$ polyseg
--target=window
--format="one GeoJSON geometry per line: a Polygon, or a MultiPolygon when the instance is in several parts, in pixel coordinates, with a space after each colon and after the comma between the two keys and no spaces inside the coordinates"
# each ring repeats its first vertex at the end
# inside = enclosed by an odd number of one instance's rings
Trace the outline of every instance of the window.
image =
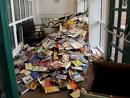
{"type": "Polygon", "coordinates": [[[25,2],[24,4],[25,0],[20,0],[21,8],[21,16],[23,20],[26,16],[25,13],[25,2]]]}
{"type": "Polygon", "coordinates": [[[21,24],[21,22],[26,21],[28,19],[32,18],[32,0],[7,0],[7,4],[8,16],[9,23],[10,33],[11,43],[13,52],[13,56],[15,56],[17,51],[17,53],[18,53],[20,49],[21,45],[22,47],[23,37],[23,32],[21,24]]]}
{"type": "Polygon", "coordinates": [[[22,42],[23,36],[23,32],[21,24],[20,23],[16,25],[17,35],[18,44],[20,44],[22,42]]]}
{"type": "Polygon", "coordinates": [[[15,20],[20,20],[20,11],[19,0],[14,0],[14,8],[15,20]]]}
{"type": "Polygon", "coordinates": [[[10,0],[7,0],[7,4],[8,16],[9,23],[13,22],[12,21],[12,16],[11,5],[10,0]]]}
{"type": "Polygon", "coordinates": [[[124,34],[123,34],[126,27],[126,21],[129,16],[128,17],[128,12],[127,14],[129,7],[128,9],[128,5],[130,2],[127,1],[129,0],[110,0],[111,4],[110,2],[110,12],[111,12],[109,16],[110,16],[109,19],[110,22],[109,23],[108,39],[108,52],[107,59],[116,63],[123,63],[121,62],[125,63],[129,62],[129,55],[125,53],[130,53],[126,51],[129,51],[129,49],[126,49],[129,47],[125,46],[127,44],[124,44],[125,40],[125,38],[124,34]]]}
{"type": "Polygon", "coordinates": [[[12,50],[15,49],[15,42],[14,33],[13,26],[12,26],[8,29],[10,29],[10,34],[11,40],[12,50]]]}

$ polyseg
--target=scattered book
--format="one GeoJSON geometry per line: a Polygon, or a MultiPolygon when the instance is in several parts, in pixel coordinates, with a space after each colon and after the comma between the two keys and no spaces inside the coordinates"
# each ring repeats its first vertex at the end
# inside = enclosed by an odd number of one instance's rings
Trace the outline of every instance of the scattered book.
{"type": "Polygon", "coordinates": [[[22,78],[23,82],[26,84],[28,84],[32,82],[33,80],[33,78],[29,75],[27,76],[22,78]]]}
{"type": "Polygon", "coordinates": [[[61,90],[56,86],[51,86],[53,87],[44,87],[45,93],[45,94],[58,92],[61,90]]]}
{"type": "Polygon", "coordinates": [[[76,90],[70,94],[73,98],[79,98],[80,96],[80,89],[78,89],[76,90]]]}
{"type": "Polygon", "coordinates": [[[34,67],[32,71],[41,72],[46,72],[48,68],[47,67],[37,66],[35,68],[34,67]]]}
{"type": "Polygon", "coordinates": [[[80,60],[75,60],[71,62],[76,66],[78,66],[82,65],[82,62],[80,60]]]}
{"type": "Polygon", "coordinates": [[[38,83],[36,82],[30,82],[32,83],[28,84],[28,88],[31,90],[36,90],[36,89],[38,85],[38,83]]]}
{"type": "Polygon", "coordinates": [[[79,74],[78,74],[74,76],[73,80],[77,82],[83,81],[85,79],[79,74]]]}
{"type": "Polygon", "coordinates": [[[58,80],[59,84],[59,88],[66,88],[67,86],[67,82],[63,80],[58,80]]]}
{"type": "Polygon", "coordinates": [[[69,44],[71,45],[71,46],[76,49],[79,49],[83,47],[83,44],[82,44],[78,42],[73,42],[69,44]]]}
{"type": "Polygon", "coordinates": [[[57,74],[56,78],[59,79],[61,79],[66,80],[67,76],[68,75],[57,74]]]}
{"type": "Polygon", "coordinates": [[[58,59],[58,53],[54,51],[53,54],[53,59],[56,60],[58,59]]]}
{"type": "Polygon", "coordinates": [[[70,46],[68,42],[64,42],[63,44],[64,48],[69,47],[70,46]]]}
{"type": "Polygon", "coordinates": [[[38,72],[31,72],[30,75],[33,79],[36,79],[41,76],[40,75],[38,72]]]}
{"type": "Polygon", "coordinates": [[[33,68],[33,67],[31,63],[25,63],[25,69],[28,70],[32,70],[33,68]]]}
{"type": "Polygon", "coordinates": [[[69,54],[65,54],[63,55],[62,56],[62,62],[69,62],[70,61],[69,56],[69,54]]]}
{"type": "Polygon", "coordinates": [[[71,62],[66,62],[62,64],[61,67],[65,67],[63,68],[67,69],[71,66],[71,62]]]}
{"type": "Polygon", "coordinates": [[[19,72],[19,73],[25,76],[29,75],[31,72],[27,70],[24,69],[19,72]]]}
{"type": "Polygon", "coordinates": [[[60,67],[63,63],[59,61],[55,61],[49,65],[55,69],[59,69],[60,67]]]}
{"type": "Polygon", "coordinates": [[[76,82],[74,81],[70,81],[69,83],[68,81],[67,88],[70,90],[74,90],[78,89],[78,86],[76,82]]]}
{"type": "Polygon", "coordinates": [[[21,95],[22,95],[29,91],[28,87],[25,85],[22,84],[18,85],[18,90],[21,95]]]}
{"type": "Polygon", "coordinates": [[[83,68],[81,67],[76,67],[78,66],[75,67],[71,67],[71,68],[76,70],[83,71],[83,68]]]}
{"type": "Polygon", "coordinates": [[[51,56],[53,52],[50,50],[45,50],[44,53],[45,54],[49,56],[51,56]]]}

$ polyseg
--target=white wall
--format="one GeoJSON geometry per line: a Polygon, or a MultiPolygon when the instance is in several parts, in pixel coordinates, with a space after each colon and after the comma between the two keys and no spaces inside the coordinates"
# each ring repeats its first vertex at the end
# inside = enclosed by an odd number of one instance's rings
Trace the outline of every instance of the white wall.
{"type": "Polygon", "coordinates": [[[35,24],[37,22],[37,18],[36,18],[38,14],[38,6],[37,8],[38,4],[38,0],[33,0],[33,9],[32,7],[33,11],[34,20],[35,24]]]}
{"type": "Polygon", "coordinates": [[[77,0],[77,13],[86,11],[88,6],[88,0],[77,0]]]}
{"type": "Polygon", "coordinates": [[[37,20],[39,16],[47,14],[54,15],[65,15],[68,14],[66,15],[70,14],[68,15],[76,13],[76,2],[75,4],[76,0],[33,0],[33,13],[36,21],[39,21],[37,20]],[[59,1],[60,2],[55,2],[55,1],[59,1]]]}

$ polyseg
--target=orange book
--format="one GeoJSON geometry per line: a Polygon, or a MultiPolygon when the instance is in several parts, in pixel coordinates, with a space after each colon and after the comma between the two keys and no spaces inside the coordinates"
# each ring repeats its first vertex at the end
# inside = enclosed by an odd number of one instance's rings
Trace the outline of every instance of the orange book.
{"type": "Polygon", "coordinates": [[[78,86],[76,82],[74,81],[70,81],[67,86],[68,89],[70,89],[74,90],[78,89],[78,86]]]}

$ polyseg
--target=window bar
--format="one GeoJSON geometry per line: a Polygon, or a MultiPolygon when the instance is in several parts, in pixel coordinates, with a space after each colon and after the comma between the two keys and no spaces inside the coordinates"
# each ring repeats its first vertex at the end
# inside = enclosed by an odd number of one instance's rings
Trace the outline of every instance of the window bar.
{"type": "MultiPolygon", "coordinates": [[[[113,31],[112,25],[114,24],[114,11],[112,10],[115,6],[115,0],[110,0],[110,11],[109,12],[110,14],[109,21],[110,19],[109,24],[110,25],[108,29],[112,31],[113,31]]],[[[113,38],[111,34],[108,34],[108,48],[107,52],[108,50],[107,55],[107,60],[111,60],[108,58],[111,57],[111,53],[112,49],[111,42],[113,38]]]]}
{"type": "MultiPolygon", "coordinates": [[[[118,16],[118,21],[117,28],[120,28],[121,23],[121,19],[122,11],[120,10],[117,12],[119,13],[118,16]]],[[[115,49],[115,55],[114,62],[117,62],[118,58],[118,51],[119,50],[115,49]]],[[[119,43],[120,43],[119,37],[116,37],[116,46],[119,47],[119,43]]],[[[119,0],[119,9],[122,9],[122,0],[119,0]]],[[[120,31],[118,30],[117,29],[117,34],[120,35],[120,31]]]]}

